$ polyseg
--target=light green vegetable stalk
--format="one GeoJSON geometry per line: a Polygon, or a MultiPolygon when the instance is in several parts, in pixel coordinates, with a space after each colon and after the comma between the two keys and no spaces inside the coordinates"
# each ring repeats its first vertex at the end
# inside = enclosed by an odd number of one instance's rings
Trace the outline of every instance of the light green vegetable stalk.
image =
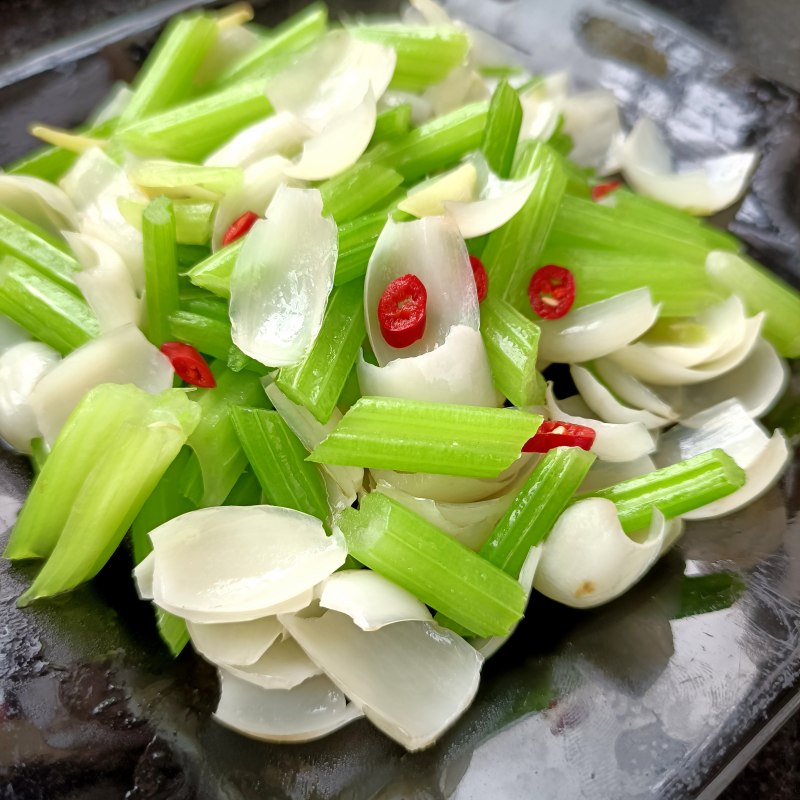
{"type": "Polygon", "coordinates": [[[319,189],[323,202],[324,214],[333,216],[338,225],[354,220],[380,203],[391,195],[393,191],[403,183],[403,178],[399,173],[380,164],[357,162],[354,166],[320,185],[319,189]]]}
{"type": "Polygon", "coordinates": [[[244,244],[246,237],[242,237],[220,249],[193,267],[186,275],[194,285],[205,289],[221,297],[230,298],[230,277],[237,257],[244,244]]]}
{"type": "Polygon", "coordinates": [[[144,253],[145,291],[148,337],[153,344],[159,346],[170,339],[170,315],[178,311],[179,301],[178,276],[176,258],[176,229],[175,218],[171,201],[165,197],[159,197],[151,202],[143,213],[142,226],[144,253]]]}
{"type": "MultiPolygon", "coordinates": [[[[216,208],[214,203],[187,199],[173,200],[173,209],[176,220],[176,239],[178,244],[189,245],[203,245],[209,242],[212,236],[213,218],[216,208]]],[[[140,230],[142,226],[142,217],[146,204],[122,196],[117,199],[117,204],[124,218],[132,225],[140,230]]]]}
{"type": "Polygon", "coordinates": [[[340,226],[338,231],[339,243],[338,255],[334,280],[334,284],[338,286],[363,276],[366,272],[369,260],[379,237],[388,219],[388,214],[384,211],[363,216],[340,226]]]}
{"type": "Polygon", "coordinates": [[[501,178],[510,178],[523,115],[521,104],[517,93],[504,78],[497,86],[490,102],[488,118],[481,147],[482,151],[491,170],[501,178]]]}
{"type": "Polygon", "coordinates": [[[411,125],[412,110],[410,104],[404,103],[380,112],[377,116],[375,128],[371,142],[372,145],[395,139],[409,132],[411,125]]]}

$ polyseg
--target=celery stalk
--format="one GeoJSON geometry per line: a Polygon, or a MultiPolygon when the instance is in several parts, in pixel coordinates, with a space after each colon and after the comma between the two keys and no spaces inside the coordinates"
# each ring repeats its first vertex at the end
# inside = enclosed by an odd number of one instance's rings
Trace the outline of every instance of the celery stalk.
{"type": "Polygon", "coordinates": [[[145,296],[148,325],[148,337],[153,344],[159,346],[170,339],[170,327],[169,316],[178,310],[179,304],[178,279],[176,257],[176,231],[175,218],[171,201],[163,196],[150,202],[142,216],[142,228],[144,252],[145,296]]]}
{"type": "Polygon", "coordinates": [[[388,216],[384,211],[364,216],[339,226],[338,235],[338,241],[339,247],[334,282],[337,287],[364,275],[370,258],[380,234],[385,226],[388,216]]]}
{"type": "Polygon", "coordinates": [[[540,416],[512,409],[502,409],[424,402],[392,398],[364,397],[353,406],[329,435],[310,455],[309,459],[317,463],[480,477],[496,477],[519,457],[522,447],[536,432],[542,420],[540,416]]]}
{"type": "Polygon", "coordinates": [[[516,406],[521,407],[544,403],[545,383],[536,366],[540,329],[536,324],[524,316],[509,303],[489,294],[481,305],[481,331],[496,388],[516,406]]]}
{"type": "Polygon", "coordinates": [[[230,411],[232,422],[244,451],[268,503],[278,506],[291,508],[315,516],[324,522],[329,514],[326,492],[320,469],[306,460],[307,450],[277,412],[254,408],[232,407],[230,411]]]}
{"type": "Polygon", "coordinates": [[[482,557],[516,578],[531,548],[544,541],[561,513],[567,506],[595,460],[594,454],[575,447],[558,447],[545,454],[479,552],[482,557]]]}
{"type": "MultiPolygon", "coordinates": [[[[67,497],[48,497],[48,490],[57,495],[64,491],[63,477],[70,489],[78,488],[72,497],[61,529],[55,531],[57,539],[48,559],[31,586],[19,599],[18,604],[24,606],[34,600],[67,591],[94,577],[113,553],[146,500],[198,422],[198,410],[181,390],[169,390],[157,396],[150,395],[130,385],[103,384],[90,392],[75,409],[67,425],[81,415],[106,416],[113,419],[107,430],[109,434],[93,452],[94,458],[76,488],[76,480],[65,473],[73,471],[76,458],[85,458],[74,451],[85,447],[85,443],[60,435],[37,483],[45,485],[39,494],[31,493],[25,505],[46,502],[50,505],[64,503],[67,497]],[[64,467],[64,459],[56,461],[58,450],[66,446],[72,451],[64,473],[57,473],[53,465],[64,467]],[[133,402],[120,401],[125,394],[136,396],[133,402]]],[[[34,528],[31,533],[35,538],[39,532],[34,528]]],[[[54,532],[49,530],[45,536],[52,537],[54,532]]]]}
{"type": "Polygon", "coordinates": [[[258,505],[262,503],[262,488],[257,478],[251,469],[247,469],[241,474],[233,488],[225,499],[224,505],[240,506],[251,505],[258,505]]]}
{"type": "MultiPolygon", "coordinates": [[[[212,233],[213,219],[216,208],[214,203],[187,199],[173,200],[173,206],[176,222],[176,239],[179,244],[192,245],[203,245],[210,241],[212,233]]],[[[142,215],[146,205],[126,197],[122,196],[117,199],[117,204],[124,218],[135,227],[141,230],[142,224],[142,215]]]]}
{"type": "Polygon", "coordinates": [[[229,307],[228,302],[223,299],[199,289],[193,289],[200,294],[187,295],[181,289],[180,300],[180,309],[191,314],[200,315],[218,321],[230,323],[229,316],[229,307]]]}
{"type": "Polygon", "coordinates": [[[318,421],[324,424],[329,420],[349,375],[355,364],[366,333],[363,309],[363,282],[353,281],[334,289],[330,296],[320,331],[311,348],[302,361],[294,365],[280,369],[276,383],[287,397],[308,409],[318,421]]]}
{"type": "Polygon", "coordinates": [[[676,517],[731,494],[744,485],[746,478],[745,472],[723,450],[715,449],[642,476],[627,480],[607,488],[579,496],[576,500],[592,497],[601,497],[615,502],[623,529],[628,533],[643,529],[649,525],[653,507],[658,508],[668,519],[676,517]]]}
{"type": "Polygon", "coordinates": [[[342,413],[344,413],[355,404],[362,395],[358,378],[357,365],[354,364],[347,378],[340,394],[337,406],[342,413]]]}
{"type": "Polygon", "coordinates": [[[140,156],[161,156],[183,161],[200,161],[246,126],[266,117],[273,111],[264,94],[262,80],[239,83],[174,107],[136,122],[117,133],[116,137],[123,146],[140,156]]]}
{"type": "Polygon", "coordinates": [[[339,225],[353,220],[375,206],[390,195],[393,191],[403,183],[403,177],[392,169],[381,165],[367,162],[358,162],[352,167],[333,178],[323,183],[319,187],[323,202],[324,214],[330,214],[339,225]]]}
{"type": "Polygon", "coordinates": [[[230,298],[230,277],[237,257],[244,243],[246,236],[241,238],[215,252],[188,271],[187,276],[194,285],[205,289],[221,297],[230,298]]]}
{"type": "Polygon", "coordinates": [[[359,511],[350,508],[344,509],[337,522],[346,539],[349,553],[359,561],[409,591],[422,601],[480,636],[505,635],[523,615],[526,600],[521,586],[511,577],[397,502],[378,492],[371,492],[362,498],[359,511]]]}
{"type": "Polygon", "coordinates": [[[0,260],[0,311],[26,330],[35,338],[65,355],[99,335],[99,324],[85,301],[42,275],[37,270],[13,257],[7,256],[0,260]]]}
{"type": "Polygon", "coordinates": [[[194,245],[178,243],[176,249],[176,257],[179,270],[189,270],[211,255],[211,251],[209,245],[194,245]]]}
{"type": "Polygon", "coordinates": [[[160,637],[167,646],[172,656],[177,657],[182,651],[188,643],[190,638],[187,626],[184,619],[154,606],[156,621],[160,637]]]}
{"type": "Polygon", "coordinates": [[[522,107],[517,93],[504,78],[498,85],[491,99],[486,127],[484,133],[481,148],[489,166],[500,178],[510,177],[522,120],[522,107]]]}
{"type": "Polygon", "coordinates": [[[538,266],[541,253],[547,240],[563,196],[566,179],[557,157],[546,145],[538,142],[526,142],[523,146],[513,172],[515,179],[537,174],[538,178],[528,199],[522,209],[502,227],[492,233],[484,250],[483,259],[494,295],[507,300],[520,310],[528,305],[527,288],[532,273],[538,266]]]}
{"type": "Polygon", "coordinates": [[[133,83],[134,92],[120,117],[120,127],[124,128],[135,121],[171,107],[187,98],[192,92],[195,73],[215,41],[218,27],[212,17],[202,14],[176,16],[166,27],[133,83]]]}
{"type": "Polygon", "coordinates": [[[377,116],[376,123],[371,142],[372,145],[397,138],[409,132],[411,125],[411,114],[412,110],[410,104],[405,103],[380,112],[377,116]]]}

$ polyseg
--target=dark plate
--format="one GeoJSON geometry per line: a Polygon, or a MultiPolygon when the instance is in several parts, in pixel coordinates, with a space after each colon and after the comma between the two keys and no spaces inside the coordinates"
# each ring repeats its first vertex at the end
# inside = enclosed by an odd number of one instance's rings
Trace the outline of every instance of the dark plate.
{"type": "MultiPolygon", "coordinates": [[[[431,750],[411,756],[361,721],[313,745],[271,746],[241,738],[209,720],[217,692],[212,670],[189,652],[173,663],[161,649],[146,605],[136,602],[128,575],[131,560],[123,548],[90,587],[22,612],[13,603],[31,572],[0,565],[0,798],[103,798],[400,798],[713,798],[800,703],[800,537],[797,460],[778,487],[741,514],[717,522],[691,525],[682,543],[629,595],[597,612],[577,613],[536,597],[512,642],[487,664],[478,698],[462,720],[431,750]]],[[[661,120],[684,155],[696,155],[744,145],[758,147],[764,155],[750,193],[730,223],[757,256],[798,285],[800,126],[797,95],[779,85],[759,79],[729,56],[669,19],[641,6],[571,1],[452,0],[452,13],[500,36],[524,53],[533,69],[570,68],[579,83],[614,88],[630,122],[641,112],[661,120]]],[[[156,6],[144,15],[121,18],[0,74],[0,163],[17,156],[33,145],[23,131],[31,118],[69,126],[80,121],[102,97],[113,80],[131,77],[167,6],[156,6]]],[[[4,454],[0,470],[0,529],[8,528],[27,489],[30,474],[23,461],[4,454]]],[[[791,397],[771,419],[797,433],[800,377],[796,368],[791,397]]],[[[259,18],[273,23],[298,3],[272,3],[261,9],[259,18]]],[[[368,3],[332,3],[335,8],[353,12],[368,3]]]]}

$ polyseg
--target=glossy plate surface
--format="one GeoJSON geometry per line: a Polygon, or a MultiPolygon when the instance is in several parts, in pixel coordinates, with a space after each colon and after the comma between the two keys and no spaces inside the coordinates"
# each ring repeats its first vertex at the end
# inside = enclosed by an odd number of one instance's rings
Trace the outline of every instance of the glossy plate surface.
{"type": "MultiPolygon", "coordinates": [[[[0,785],[12,798],[202,798],[247,800],[258,798],[556,798],[714,798],[766,736],[800,703],[800,487],[797,459],[779,486],[746,511],[724,520],[690,525],[685,539],[631,594],[604,608],[580,614],[537,597],[511,643],[487,664],[477,700],[461,721],[430,751],[410,756],[361,720],[321,742],[275,747],[241,738],[209,720],[217,692],[212,669],[188,651],[173,663],[160,647],[147,606],[136,601],[124,547],[90,588],[22,612],[13,603],[32,572],[0,563],[0,785]]],[[[756,146],[764,154],[749,196],[727,219],[756,255],[796,285],[800,284],[800,113],[795,93],[754,76],[727,54],[644,6],[573,0],[547,1],[453,0],[446,5],[453,14],[496,35],[520,50],[533,70],[570,69],[578,85],[611,87],[621,101],[629,124],[642,112],[662,122],[681,153],[688,158],[740,146],[756,146]]],[[[164,14],[192,3],[172,2],[61,44],[41,57],[0,74],[0,164],[32,147],[24,129],[32,118],[70,127],[84,118],[116,79],[130,79],[164,14]]],[[[30,478],[25,462],[3,453],[0,465],[0,531],[11,525],[30,478]]],[[[800,373],[795,365],[793,387],[769,420],[796,436],[800,428],[800,373]]],[[[274,24],[299,3],[263,3],[258,20],[274,24]]],[[[332,3],[348,14],[376,3],[332,3]]]]}

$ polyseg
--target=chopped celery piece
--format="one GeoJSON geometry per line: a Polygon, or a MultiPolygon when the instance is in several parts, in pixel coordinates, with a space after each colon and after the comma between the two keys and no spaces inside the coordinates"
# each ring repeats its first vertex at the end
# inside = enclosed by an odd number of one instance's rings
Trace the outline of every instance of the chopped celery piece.
{"type": "Polygon", "coordinates": [[[345,509],[338,519],[338,524],[346,539],[349,553],[357,560],[410,592],[422,601],[480,636],[505,635],[524,614],[525,596],[520,583],[423,519],[380,492],[371,492],[362,498],[359,511],[349,508],[345,509]]]}
{"type": "Polygon", "coordinates": [[[178,483],[178,489],[181,495],[191,503],[194,508],[200,508],[203,503],[204,488],[203,483],[203,477],[199,459],[195,453],[189,448],[191,454],[180,476],[178,483]]]}
{"type": "Polygon", "coordinates": [[[488,103],[484,101],[470,104],[435,119],[390,142],[381,144],[366,154],[365,159],[371,158],[401,173],[407,181],[415,181],[433,171],[443,169],[456,163],[468,153],[480,147],[488,116],[488,103]]]}
{"type": "Polygon", "coordinates": [[[205,289],[221,297],[230,298],[230,277],[235,263],[246,237],[241,238],[213,253],[207,258],[194,266],[186,275],[194,285],[205,289]]]}
{"type": "Polygon", "coordinates": [[[337,287],[364,275],[376,243],[386,223],[388,217],[386,213],[381,212],[364,216],[338,227],[338,254],[334,282],[337,287]]]}
{"type": "Polygon", "coordinates": [[[320,423],[327,423],[335,407],[347,379],[354,366],[366,333],[363,309],[363,281],[353,281],[334,289],[329,298],[321,328],[311,348],[302,361],[294,365],[280,369],[276,383],[288,398],[309,410],[320,423]]]}
{"type": "Polygon", "coordinates": [[[133,94],[120,116],[119,125],[123,128],[138,120],[173,106],[187,98],[192,92],[195,73],[214,43],[217,36],[217,24],[211,17],[203,14],[188,14],[175,17],[168,24],[133,82],[133,94]]]}
{"type": "Polygon", "coordinates": [[[520,178],[536,174],[537,180],[528,199],[520,211],[504,225],[490,235],[482,257],[493,293],[521,309],[528,305],[527,287],[532,273],[540,265],[539,260],[563,196],[566,179],[557,157],[546,145],[538,142],[526,142],[521,149],[521,153],[514,168],[513,177],[520,178]]]}
{"type": "MultiPolygon", "coordinates": [[[[185,311],[190,313],[204,316],[215,320],[229,323],[229,305],[225,300],[208,293],[196,294],[189,296],[185,295],[182,289],[180,296],[180,305],[181,311],[185,311]]],[[[195,289],[197,293],[203,290],[195,289]]]]}
{"type": "Polygon", "coordinates": [[[19,605],[67,591],[94,577],[111,556],[146,500],[197,424],[200,412],[182,390],[168,390],[159,395],[151,395],[131,385],[103,384],[90,391],[73,411],[19,517],[20,541],[23,548],[28,537],[37,542],[37,550],[45,539],[52,551],[30,588],[18,600],[19,605]],[[88,447],[85,438],[76,440],[75,433],[78,428],[87,426],[80,416],[89,416],[93,424],[104,429],[105,437],[95,437],[88,447]],[[47,505],[49,510],[36,509],[36,505],[47,505]],[[48,530],[42,531],[41,524],[48,524],[48,530]],[[91,458],[87,458],[86,450],[91,450],[91,458]],[[76,461],[84,467],[77,470],[76,461]]]}
{"type": "Polygon", "coordinates": [[[337,406],[343,414],[358,401],[362,395],[358,378],[357,365],[354,364],[346,380],[338,401],[337,406]]]}
{"type": "Polygon", "coordinates": [[[548,146],[556,152],[563,156],[568,156],[573,148],[573,141],[571,137],[562,131],[558,131],[551,136],[547,141],[548,146]]]}
{"type": "Polygon", "coordinates": [[[307,450],[276,411],[250,408],[232,407],[230,411],[232,422],[244,451],[268,503],[297,510],[314,516],[325,522],[329,514],[326,492],[320,469],[306,460],[307,450]]]}
{"type": "Polygon", "coordinates": [[[188,643],[190,638],[187,626],[184,619],[154,606],[157,626],[161,639],[167,646],[172,656],[177,657],[188,643]]]}
{"type": "Polygon", "coordinates": [[[131,182],[152,192],[159,190],[171,189],[181,191],[189,191],[196,187],[205,193],[224,194],[240,187],[242,182],[242,170],[236,167],[206,166],[182,162],[159,161],[144,161],[130,169],[129,174],[131,182]]]}
{"type": "MultiPolygon", "coordinates": [[[[247,458],[241,447],[230,416],[230,409],[235,406],[267,407],[268,402],[258,376],[250,372],[234,372],[217,362],[211,366],[218,385],[214,388],[197,390],[192,396],[200,407],[202,414],[200,422],[188,442],[199,462],[203,486],[203,496],[199,504],[204,507],[220,505],[228,495],[247,465],[247,458]]],[[[182,477],[181,490],[186,496],[192,497],[186,486],[196,479],[196,466],[190,461],[182,477]]]]}
{"type": "Polygon", "coordinates": [[[39,475],[49,454],[49,450],[42,437],[36,437],[30,441],[31,449],[31,465],[35,475],[39,475]]]}
{"type": "Polygon", "coordinates": [[[595,455],[575,447],[558,447],[545,454],[494,529],[479,553],[483,557],[512,576],[517,577],[531,548],[544,541],[561,513],[567,506],[595,460],[595,455]]]}
{"type": "Polygon", "coordinates": [[[504,78],[498,85],[491,99],[488,117],[481,148],[488,164],[495,174],[502,178],[510,177],[522,120],[522,107],[517,93],[504,78]]]}
{"type": "Polygon", "coordinates": [[[763,311],[767,312],[762,334],[775,346],[780,355],[789,358],[800,357],[800,293],[751,259],[727,253],[713,253],[707,261],[706,270],[713,285],[725,293],[735,293],[742,299],[748,312],[753,314],[763,311]]]}
{"type": "Polygon", "coordinates": [[[175,218],[171,201],[165,197],[159,197],[152,201],[144,211],[142,219],[142,227],[144,254],[145,286],[145,298],[148,322],[147,327],[148,337],[153,344],[159,346],[170,339],[170,315],[178,310],[179,304],[178,278],[176,258],[176,231],[175,218]]]}
{"type": "Polygon", "coordinates": [[[433,84],[441,82],[453,69],[463,63],[470,46],[469,36],[455,27],[415,26],[392,24],[380,25],[360,25],[349,28],[349,32],[358,38],[392,47],[397,53],[397,62],[390,86],[395,89],[417,92],[433,84]]]}
{"type": "Polygon", "coordinates": [[[203,96],[141,120],[117,132],[116,136],[122,145],[138,155],[145,156],[162,156],[184,161],[200,161],[245,127],[266,117],[273,111],[264,94],[262,81],[247,81],[203,96]]]}
{"type": "Polygon", "coordinates": [[[246,469],[238,479],[232,490],[225,499],[224,505],[239,506],[254,505],[258,505],[262,503],[262,491],[260,483],[252,470],[246,469]]]}
{"type": "Polygon", "coordinates": [[[653,507],[658,508],[668,519],[676,517],[715,501],[732,493],[744,485],[747,474],[723,450],[715,449],[689,459],[644,475],[624,481],[607,488],[578,496],[577,500],[589,497],[602,497],[615,502],[623,529],[627,534],[649,526],[653,507]]]}
{"type": "Polygon", "coordinates": [[[386,109],[377,115],[375,127],[371,141],[372,145],[397,138],[409,132],[411,125],[411,104],[404,103],[394,107],[386,109]]]}
{"type": "MultiPolygon", "coordinates": [[[[196,245],[204,245],[211,239],[215,209],[215,203],[186,199],[177,199],[172,201],[176,220],[176,239],[179,244],[196,245]]],[[[142,215],[146,205],[126,197],[122,196],[117,199],[117,204],[124,218],[135,227],[141,230],[142,222],[142,215]]]]}
{"type": "Polygon", "coordinates": [[[298,51],[310,44],[325,32],[328,18],[327,9],[324,3],[313,3],[271,30],[266,32],[265,40],[245,54],[220,76],[217,82],[221,84],[234,83],[243,79],[261,75],[268,71],[277,55],[298,51]]]}
{"type": "Polygon", "coordinates": [[[9,209],[0,207],[0,255],[5,254],[13,256],[35,268],[42,275],[78,295],[73,279],[74,273],[80,270],[80,266],[75,258],[67,252],[63,244],[33,223],[9,209]]]}
{"type": "Polygon", "coordinates": [[[188,270],[192,268],[200,262],[209,257],[211,253],[209,245],[191,245],[179,243],[176,248],[176,256],[178,268],[182,270],[188,270]]]}
{"type": "Polygon", "coordinates": [[[519,457],[523,445],[536,433],[542,420],[540,416],[513,409],[500,409],[416,401],[392,398],[364,397],[352,407],[328,436],[309,456],[310,460],[326,464],[480,477],[496,477],[519,457]]]}
{"type": "Polygon", "coordinates": [[[545,381],[536,368],[540,329],[536,324],[524,316],[509,303],[500,298],[488,295],[480,306],[481,322],[481,332],[489,361],[495,386],[514,406],[521,407],[543,403],[545,396],[545,381]]]}
{"type": "Polygon", "coordinates": [[[13,257],[7,256],[0,260],[0,311],[29,332],[33,337],[50,346],[62,354],[66,354],[86,343],[99,334],[99,324],[85,301],[42,275],[32,267],[13,257]]]}
{"type": "Polygon", "coordinates": [[[379,164],[357,162],[354,166],[318,186],[322,197],[324,213],[331,215],[339,225],[353,220],[375,206],[390,195],[398,187],[403,183],[403,177],[392,169],[379,164]]]}

